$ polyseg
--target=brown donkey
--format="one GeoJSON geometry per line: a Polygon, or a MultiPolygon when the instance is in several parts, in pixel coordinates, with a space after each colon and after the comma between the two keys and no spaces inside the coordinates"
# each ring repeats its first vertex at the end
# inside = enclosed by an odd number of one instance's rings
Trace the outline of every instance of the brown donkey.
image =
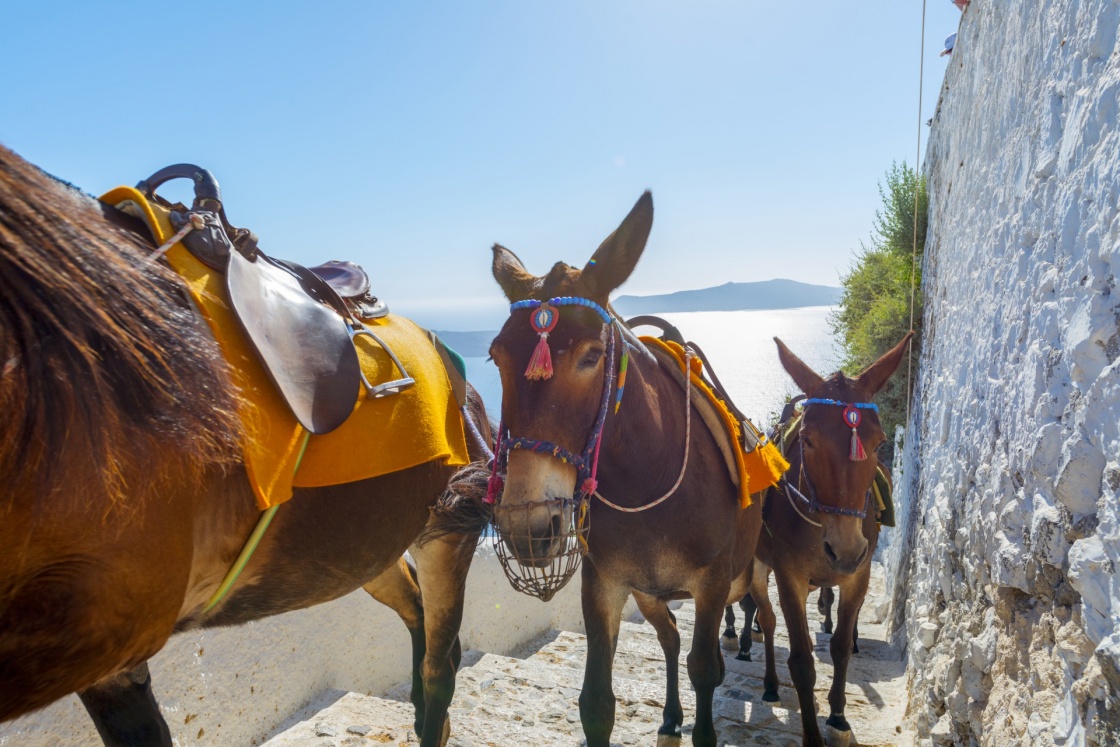
{"type": "Polygon", "coordinates": [[[774,629],[776,620],[767,591],[768,576],[773,569],[790,638],[789,669],[800,705],[804,745],[814,747],[823,744],[816,713],[813,644],[805,611],[808,594],[814,588],[840,587],[837,621],[829,646],[835,673],[829,695],[830,714],[826,724],[830,745],[847,745],[852,735],[844,715],[847,668],[853,647],[857,618],[868,589],[872,558],[880,532],[870,494],[878,463],[874,452],[886,439],[872,400],[894,373],[907,350],[910,334],[854,379],[837,372],[826,379],[818,375],[775,338],[782,365],[807,397],[801,422],[786,448],[791,467],[783,481],[767,493],[764,514],[766,529],[759,540],[750,593],[743,604],[746,618],[741,658],[749,658],[750,639],[749,628],[756,605],[765,640],[766,665],[763,700],[773,703],[779,700],[774,654],[774,629]]]}
{"type": "Polygon", "coordinates": [[[759,500],[743,510],[717,443],[698,418],[680,385],[607,309],[609,295],[629,277],[643,252],[652,224],[653,200],[648,191],[582,270],[558,262],[543,278],[530,274],[512,252],[495,245],[492,272],[514,309],[490,349],[501,375],[503,391],[500,457],[508,448],[508,471],[495,515],[499,533],[518,558],[543,558],[556,549],[583,497],[590,501],[588,551],[582,567],[582,604],[588,643],[584,683],[578,704],[588,747],[608,747],[614,724],[616,702],[612,687],[612,665],[623,606],[631,593],[648,620],[656,627],[667,663],[667,690],[659,743],[678,743],[683,717],[678,690],[679,633],[667,601],[694,597],[697,623],[686,669],[696,693],[697,711],[692,740],[695,745],[716,745],[712,713],[713,692],[725,675],[719,641],[721,612],[730,599],[738,599],[746,592],[747,572],[762,524],[759,500]],[[614,378],[625,348],[630,359],[620,404],[614,378]],[[551,348],[550,374],[540,376],[542,329],[551,348]],[[554,299],[546,308],[535,302],[554,299]]]}
{"type": "MultiPolygon", "coordinates": [[[[180,279],[163,266],[144,260],[152,248],[143,225],[51,179],[4,147],[0,147],[0,481],[0,721],[11,719],[77,691],[108,745],[172,745],[153,695],[146,664],[176,630],[241,623],[325,602],[361,587],[399,612],[413,637],[415,725],[425,747],[446,742],[446,710],[453,693],[464,586],[478,533],[469,531],[429,541],[415,552],[417,576],[399,560],[429,522],[430,508],[447,490],[455,469],[436,462],[356,483],[300,491],[280,509],[233,590],[210,612],[202,611],[254,528],[260,514],[240,457],[240,426],[227,371],[216,344],[185,300],[180,279]]],[[[479,399],[473,394],[473,416],[483,433],[489,432],[479,399]]],[[[464,473],[456,487],[486,484],[464,473]]],[[[476,459],[484,452],[481,437],[471,450],[476,459]]]]}

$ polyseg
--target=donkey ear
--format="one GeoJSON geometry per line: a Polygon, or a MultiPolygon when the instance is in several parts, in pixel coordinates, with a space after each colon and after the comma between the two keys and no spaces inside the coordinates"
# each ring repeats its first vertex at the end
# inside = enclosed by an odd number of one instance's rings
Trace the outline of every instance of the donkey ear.
{"type": "Polygon", "coordinates": [[[907,352],[909,342],[914,333],[909,331],[904,338],[893,348],[883,355],[856,378],[856,384],[860,390],[871,396],[880,391],[896,371],[907,352]]]}
{"type": "Polygon", "coordinates": [[[779,338],[773,337],[778,349],[778,353],[781,364],[804,394],[809,394],[824,383],[824,379],[788,349],[779,338]]]}
{"type": "Polygon", "coordinates": [[[530,298],[540,284],[540,280],[525,269],[521,261],[513,252],[496,243],[492,248],[493,254],[492,272],[494,277],[510,302],[514,302],[530,298]]]}
{"type": "Polygon", "coordinates": [[[593,295],[604,301],[630,276],[642,254],[652,227],[653,205],[651,193],[647,190],[638,200],[630,212],[620,225],[599,247],[581,273],[581,280],[589,282],[588,295],[593,295]]]}

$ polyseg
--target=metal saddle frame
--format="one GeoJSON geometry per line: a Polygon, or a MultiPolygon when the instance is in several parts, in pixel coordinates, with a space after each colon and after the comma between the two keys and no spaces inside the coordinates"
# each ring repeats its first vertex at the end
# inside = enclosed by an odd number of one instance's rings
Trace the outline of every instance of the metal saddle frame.
{"type": "Polygon", "coordinates": [[[217,181],[210,172],[192,164],[178,164],[163,169],[137,184],[137,190],[170,210],[171,224],[183,234],[181,242],[199,261],[224,274],[231,308],[269,376],[302,426],[313,434],[326,434],[339,426],[352,414],[361,386],[370,399],[399,393],[416,383],[391,348],[361,320],[383,317],[389,312],[386,305],[371,295],[368,275],[355,263],[333,261],[311,268],[270,257],[260,250],[253,232],[232,226],[226,217],[217,181]],[[374,386],[362,371],[354,342],[358,336],[369,336],[385,351],[402,376],[374,386]],[[193,180],[195,197],[191,209],[168,203],[154,193],[160,186],[178,177],[193,180]]]}

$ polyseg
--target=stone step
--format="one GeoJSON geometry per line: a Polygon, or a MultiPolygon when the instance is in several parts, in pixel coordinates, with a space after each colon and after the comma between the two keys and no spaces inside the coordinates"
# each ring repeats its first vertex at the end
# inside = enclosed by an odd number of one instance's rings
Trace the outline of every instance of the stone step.
{"type": "MultiPolygon", "coordinates": [[[[520,660],[485,653],[474,665],[462,668],[457,678],[457,689],[449,713],[452,725],[451,747],[503,746],[516,744],[572,747],[583,741],[578,705],[583,671],[532,659],[520,660]]],[[[396,745],[415,745],[410,703],[349,693],[265,743],[266,747],[346,747],[376,743],[396,745]]],[[[783,745],[800,736],[798,712],[766,704],[748,693],[730,689],[715,698],[714,713],[722,745],[783,745]]],[[[615,678],[614,687],[617,703],[613,745],[652,745],[662,719],[664,676],[662,671],[652,683],[628,678],[615,678]]],[[[686,735],[691,731],[695,702],[692,692],[685,687],[681,693],[686,735]]]]}
{"type": "MultiPolygon", "coordinates": [[[[585,637],[571,632],[556,631],[548,635],[538,650],[525,660],[468,651],[457,679],[457,690],[450,709],[452,735],[449,747],[533,745],[574,747],[584,743],[578,705],[584,671],[585,637]]],[[[713,702],[719,745],[798,746],[801,742],[800,714],[787,670],[788,639],[779,616],[776,644],[781,703],[762,703],[763,645],[753,645],[754,662],[738,662],[732,652],[725,652],[726,677],[713,702]]],[[[375,744],[416,745],[406,684],[382,698],[335,692],[323,705],[327,706],[265,743],[269,747],[356,747],[375,744]]],[[[861,653],[852,658],[847,691],[847,715],[859,744],[872,747],[912,744],[915,736],[899,728],[905,707],[905,671],[897,653],[885,642],[883,627],[862,619],[861,653]]],[[[622,622],[614,664],[613,686],[618,703],[612,745],[654,745],[663,707],[665,672],[662,652],[651,624],[644,622],[622,622]]],[[[685,745],[695,718],[695,698],[688,680],[685,659],[691,642],[695,613],[691,601],[674,609],[682,639],[679,680],[685,717],[685,745]]],[[[832,678],[828,635],[815,632],[818,713],[828,713],[827,694],[832,678]]],[[[820,630],[815,604],[809,604],[810,628],[820,630]]]]}

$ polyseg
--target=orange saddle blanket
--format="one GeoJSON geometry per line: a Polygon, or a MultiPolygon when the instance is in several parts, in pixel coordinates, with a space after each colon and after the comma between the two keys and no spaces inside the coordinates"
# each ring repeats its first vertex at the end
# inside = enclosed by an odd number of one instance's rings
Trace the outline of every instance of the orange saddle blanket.
{"type": "MultiPolygon", "coordinates": [[[[443,361],[426,332],[409,320],[392,314],[364,322],[395,352],[417,384],[397,394],[369,400],[361,387],[352,414],[338,429],[323,435],[311,436],[300,425],[268,377],[227,303],[222,276],[196,259],[185,247],[178,243],[165,254],[167,260],[184,281],[191,298],[221,348],[239,396],[239,412],[247,433],[243,451],[247,470],[259,507],[263,510],[290,499],[294,487],[312,488],[353,482],[394,472],[438,459],[455,466],[469,462],[462,418],[443,361]]],[[[99,199],[144,220],[159,246],[175,234],[163,206],[149,202],[138,190],[120,186],[99,199]]],[[[366,335],[354,339],[363,372],[373,385],[400,377],[386,351],[366,335]]]]}

